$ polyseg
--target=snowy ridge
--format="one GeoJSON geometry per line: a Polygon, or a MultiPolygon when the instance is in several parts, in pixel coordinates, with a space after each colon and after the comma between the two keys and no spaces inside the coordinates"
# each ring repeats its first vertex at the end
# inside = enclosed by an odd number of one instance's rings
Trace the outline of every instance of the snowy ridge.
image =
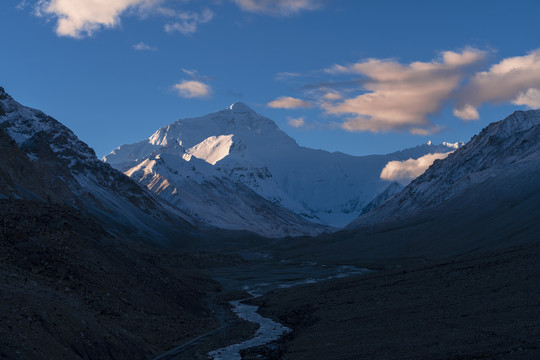
{"type": "Polygon", "coordinates": [[[438,160],[423,174],[413,181],[401,192],[370,212],[360,217],[349,225],[349,229],[380,222],[384,220],[402,218],[449,201],[464,192],[473,185],[480,185],[489,181],[490,184],[497,183],[497,179],[501,179],[500,187],[504,187],[504,179],[508,176],[523,173],[523,179],[528,178],[527,171],[540,168],[540,110],[516,111],[504,120],[490,124],[461,148],[452,153],[445,160],[438,160]]]}
{"type": "MultiPolygon", "coordinates": [[[[266,200],[316,223],[338,227],[347,224],[359,215],[365,206],[388,187],[390,183],[379,178],[380,172],[389,161],[416,158],[426,154],[453,151],[458,144],[435,145],[427,144],[391,154],[359,157],[301,147],[291,138],[278,128],[273,121],[258,114],[243,103],[235,103],[228,108],[202,117],[178,120],[158,130],[149,138],[134,144],[121,146],[105,156],[104,161],[139,181],[143,180],[139,173],[134,177],[135,171],[142,162],[159,155],[163,160],[166,154],[190,162],[190,166],[168,157],[166,162],[168,167],[166,173],[163,166],[152,171],[175,186],[178,195],[181,188],[205,183],[226,184],[237,188],[241,183],[266,200]],[[212,169],[201,162],[194,162],[194,158],[203,159],[212,169]]],[[[212,223],[214,215],[208,214],[206,220],[212,223]]],[[[198,212],[201,217],[205,217],[204,212],[198,212]]],[[[188,211],[188,204],[181,209],[188,211]]],[[[171,201],[172,192],[166,198],[171,201]]],[[[149,185],[145,176],[144,183],[149,185]]]]}

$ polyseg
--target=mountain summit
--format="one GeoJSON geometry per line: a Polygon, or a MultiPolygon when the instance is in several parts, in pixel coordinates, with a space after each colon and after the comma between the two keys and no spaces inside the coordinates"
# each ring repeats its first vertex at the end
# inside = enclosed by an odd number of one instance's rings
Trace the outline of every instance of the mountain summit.
{"type": "Polygon", "coordinates": [[[241,102],[235,102],[228,108],[231,110],[236,113],[241,113],[254,112],[250,107],[245,104],[241,102]]]}
{"type": "MultiPolygon", "coordinates": [[[[198,192],[202,197],[201,185],[210,183],[215,184],[214,191],[227,182],[227,191],[239,187],[246,188],[274,205],[292,212],[312,222],[337,227],[345,225],[359,215],[364,207],[379,194],[391,186],[391,182],[379,179],[381,171],[389,161],[415,158],[431,153],[455,151],[451,146],[439,145],[425,145],[387,155],[377,155],[361,157],[306,148],[300,146],[271,120],[257,113],[244,104],[238,102],[223,110],[197,118],[180,119],[158,130],[149,138],[134,144],[120,146],[104,157],[104,161],[144,184],[184,210],[194,214],[215,225],[254,230],[240,216],[227,225],[227,216],[235,212],[224,208],[219,221],[215,220],[217,209],[186,200],[193,196],[193,188],[198,183],[198,192]],[[190,188],[192,192],[181,195],[183,191],[190,188]]],[[[256,208],[246,213],[252,213],[255,219],[256,208]]],[[[271,231],[277,235],[286,235],[281,232],[271,231]]]]}

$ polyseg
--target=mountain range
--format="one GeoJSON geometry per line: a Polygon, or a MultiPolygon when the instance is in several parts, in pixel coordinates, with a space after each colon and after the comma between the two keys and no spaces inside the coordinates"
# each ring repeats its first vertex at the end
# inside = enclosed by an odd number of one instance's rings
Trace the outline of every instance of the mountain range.
{"type": "Polygon", "coordinates": [[[344,226],[356,218],[369,203],[381,193],[393,193],[403,187],[380,178],[381,171],[389,161],[401,161],[433,153],[446,153],[454,150],[460,145],[445,143],[441,145],[426,144],[410,149],[386,155],[356,156],[301,147],[271,120],[258,114],[243,103],[237,102],[226,109],[198,118],[180,119],[158,130],[148,138],[134,144],[122,145],[104,157],[104,161],[134,179],[179,208],[206,223],[223,228],[248,230],[272,237],[292,235],[316,235],[321,232],[344,226]]]}
{"type": "MultiPolygon", "coordinates": [[[[202,338],[212,338],[203,354],[215,348],[214,340],[230,343],[241,341],[251,331],[242,323],[227,323],[227,301],[247,297],[245,279],[259,281],[263,278],[280,285],[275,272],[305,284],[314,281],[311,270],[332,264],[355,265],[376,270],[359,278],[339,279],[350,266],[340,266],[338,275],[318,284],[296,286],[289,291],[275,290],[258,301],[264,311],[295,331],[269,348],[257,348],[264,356],[290,350],[306,341],[300,353],[356,354],[368,348],[363,342],[351,347],[359,331],[386,340],[400,358],[405,342],[411,351],[436,349],[439,356],[441,335],[456,334],[469,353],[478,358],[478,342],[471,343],[471,324],[484,336],[482,357],[498,346],[497,355],[536,353],[537,323],[535,319],[540,218],[540,110],[517,111],[505,119],[489,125],[465,144],[423,145],[387,155],[353,156],[301,147],[269,120],[241,103],[203,117],[178,120],[136,144],[120,146],[102,160],[68,128],[43,112],[20,105],[0,87],[0,211],[4,222],[0,226],[0,256],[3,322],[0,355],[10,358],[42,358],[44,353],[55,358],[151,358],[183,343],[192,356],[191,346],[202,338]],[[440,158],[414,180],[398,182],[382,175],[389,168],[406,168],[433,158],[440,158]],[[199,270],[223,274],[223,288],[199,270]],[[419,321],[429,338],[408,330],[419,321]],[[366,331],[365,318],[375,319],[366,331]],[[232,282],[236,291],[223,292],[232,282]],[[232,254],[207,253],[203,249],[232,254]],[[396,331],[388,338],[389,327],[396,331]],[[334,343],[317,341],[330,338],[334,343]]],[[[387,344],[378,340],[372,345],[387,358],[387,344]]],[[[449,341],[448,349],[461,349],[449,341]]]]}
{"type": "MultiPolygon", "coordinates": [[[[256,113],[244,104],[236,103],[227,109],[198,118],[181,119],[156,131],[151,137],[134,144],[121,146],[101,160],[65,126],[43,112],[20,105],[0,87],[0,145],[6,155],[0,161],[0,197],[47,201],[67,204],[98,220],[109,232],[155,243],[194,244],[217,229],[244,230],[270,238],[309,236],[305,242],[313,245],[313,251],[325,251],[339,243],[342,252],[353,246],[355,256],[376,257],[441,255],[469,251],[503,241],[527,241],[538,233],[538,190],[540,117],[540,111],[516,112],[504,120],[491,124],[465,144],[424,145],[387,155],[353,156],[301,147],[271,120],[256,113]],[[437,153],[449,153],[445,159],[435,161],[431,167],[407,186],[381,179],[381,171],[390,162],[403,161],[437,153]],[[346,229],[324,236],[346,224],[346,229]],[[318,250],[316,244],[327,244],[318,250]]],[[[283,249],[287,247],[290,240],[282,240],[283,249]]],[[[303,243],[301,238],[290,243],[303,243]]]]}

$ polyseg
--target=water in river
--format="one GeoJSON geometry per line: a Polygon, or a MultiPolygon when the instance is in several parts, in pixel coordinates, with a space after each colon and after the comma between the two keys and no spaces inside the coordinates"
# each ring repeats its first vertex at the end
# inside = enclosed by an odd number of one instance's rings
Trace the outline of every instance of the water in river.
{"type": "MultiPolygon", "coordinates": [[[[322,265],[312,262],[307,262],[294,264],[283,261],[277,264],[264,262],[239,267],[219,269],[215,270],[212,276],[223,284],[226,290],[244,290],[253,296],[259,296],[271,290],[318,282],[331,279],[363,274],[370,270],[347,266],[332,266],[322,265]]],[[[283,325],[261,316],[257,312],[258,306],[244,304],[241,300],[230,302],[236,315],[245,320],[259,324],[259,328],[253,338],[246,341],[213,351],[208,354],[211,359],[218,360],[241,360],[240,350],[266,344],[279,338],[291,330],[283,325]]]]}

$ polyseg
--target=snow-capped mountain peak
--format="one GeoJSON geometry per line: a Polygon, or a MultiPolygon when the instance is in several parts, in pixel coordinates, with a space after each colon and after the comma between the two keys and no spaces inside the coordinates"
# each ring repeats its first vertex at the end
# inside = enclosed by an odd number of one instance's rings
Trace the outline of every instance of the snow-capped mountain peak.
{"type": "MultiPolygon", "coordinates": [[[[156,179],[166,179],[171,188],[180,189],[194,186],[193,181],[202,185],[209,181],[232,188],[240,184],[247,187],[266,200],[315,222],[333,226],[342,226],[358,216],[364,207],[380,193],[387,189],[389,184],[378,176],[388,161],[420,157],[428,153],[447,152],[454,149],[441,145],[426,145],[393,154],[360,157],[305,148],[300,146],[277,126],[275,122],[257,113],[244,104],[238,102],[223,110],[196,118],[180,119],[158,130],[150,138],[131,145],[122,145],[104,158],[106,162],[155,189],[156,179]],[[153,175],[142,172],[139,165],[147,159],[153,159],[158,154],[167,155],[166,162],[167,167],[152,167],[153,175]],[[202,159],[208,166],[200,164],[202,159]]],[[[182,205],[187,212],[189,204],[178,196],[177,202],[171,193],[167,193],[167,200],[182,205]]]]}

